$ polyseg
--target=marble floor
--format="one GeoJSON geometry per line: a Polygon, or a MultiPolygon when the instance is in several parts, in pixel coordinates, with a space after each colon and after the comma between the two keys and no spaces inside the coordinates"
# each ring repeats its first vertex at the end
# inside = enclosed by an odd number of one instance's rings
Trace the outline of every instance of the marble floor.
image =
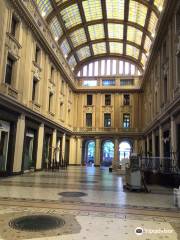
{"type": "Polygon", "coordinates": [[[116,240],[120,239],[127,240],[134,240],[138,239],[147,240],[165,239],[174,240],[180,240],[180,210],[173,206],[173,198],[172,189],[158,186],[148,186],[150,193],[138,192],[129,192],[123,188],[124,182],[124,177],[116,173],[111,173],[106,169],[79,167],[69,167],[68,170],[61,170],[58,172],[44,172],[26,173],[24,175],[0,179],[0,239],[11,240],[21,239],[78,240],[84,239],[89,240],[95,239],[100,240],[116,240]],[[28,215],[34,215],[38,214],[47,214],[60,217],[65,220],[65,226],[61,228],[50,231],[31,232],[15,230],[9,227],[9,221],[15,218],[28,215]],[[136,228],[141,228],[140,232],[138,235],[136,228]],[[67,196],[72,193],[75,192],[75,196],[67,196]],[[77,192],[83,193],[83,195],[77,196],[77,192]],[[65,195],[61,194],[65,191],[65,195]]]}

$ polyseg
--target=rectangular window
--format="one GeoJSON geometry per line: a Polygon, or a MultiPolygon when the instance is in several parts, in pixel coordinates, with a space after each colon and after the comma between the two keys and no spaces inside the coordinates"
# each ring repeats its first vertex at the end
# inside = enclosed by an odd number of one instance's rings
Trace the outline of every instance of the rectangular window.
{"type": "Polygon", "coordinates": [[[88,87],[92,87],[97,86],[97,80],[84,80],[82,84],[84,86],[88,87]]]}
{"type": "Polygon", "coordinates": [[[111,105],[111,95],[110,94],[106,94],[105,97],[105,103],[106,107],[107,105],[111,105]]]}
{"type": "Polygon", "coordinates": [[[102,76],[105,75],[105,60],[102,60],[101,63],[101,74],[102,76]]]}
{"type": "Polygon", "coordinates": [[[92,127],[92,113],[86,113],[86,126],[88,127],[92,127]]]}
{"type": "Polygon", "coordinates": [[[53,95],[50,91],[49,96],[49,100],[48,111],[51,112],[52,110],[52,103],[53,99],[53,95]]]}
{"type": "Polygon", "coordinates": [[[92,95],[87,95],[87,105],[92,105],[93,99],[92,95]]]}
{"type": "Polygon", "coordinates": [[[168,91],[168,85],[167,76],[165,76],[164,79],[164,103],[168,102],[167,101],[168,91]]]}
{"type": "Polygon", "coordinates": [[[5,82],[5,83],[11,85],[12,81],[12,77],[13,69],[14,62],[9,56],[7,59],[6,69],[5,82]]]}
{"type": "Polygon", "coordinates": [[[12,15],[11,28],[11,35],[15,37],[16,36],[17,24],[18,23],[15,17],[13,16],[12,15]]]}
{"type": "Polygon", "coordinates": [[[61,94],[64,94],[64,81],[62,80],[61,90],[61,94]]]}
{"type": "Polygon", "coordinates": [[[94,64],[94,76],[98,76],[99,70],[99,64],[97,60],[94,64]]]}
{"type": "Polygon", "coordinates": [[[32,101],[34,102],[35,101],[37,96],[36,97],[37,93],[37,89],[38,81],[36,78],[33,78],[33,82],[32,91],[32,101]]]}
{"type": "Polygon", "coordinates": [[[102,80],[102,85],[105,86],[115,86],[115,79],[109,79],[111,80],[107,79],[103,79],[105,80],[102,80]]]}
{"type": "Polygon", "coordinates": [[[121,79],[120,82],[120,86],[130,86],[134,85],[134,79],[121,79]]]}
{"type": "Polygon", "coordinates": [[[89,66],[88,72],[88,76],[93,76],[93,63],[90,63],[89,66]]]}
{"type": "Polygon", "coordinates": [[[124,94],[123,104],[126,105],[130,105],[130,95],[128,94],[124,94]]]}
{"type": "Polygon", "coordinates": [[[40,49],[36,44],[35,55],[35,62],[39,64],[40,62],[40,49]]]}
{"type": "Polygon", "coordinates": [[[106,73],[106,75],[110,75],[111,73],[111,60],[107,60],[106,73]]]}
{"type": "Polygon", "coordinates": [[[125,113],[124,115],[123,113],[123,128],[129,128],[130,126],[130,114],[125,113]]]}
{"type": "Polygon", "coordinates": [[[54,81],[54,72],[55,70],[53,66],[51,66],[51,74],[50,79],[53,83],[54,81]]]}
{"type": "Polygon", "coordinates": [[[176,33],[177,35],[180,31],[180,8],[179,8],[176,14],[176,33]]]}
{"type": "Polygon", "coordinates": [[[111,127],[111,114],[109,113],[104,113],[104,127],[111,127]]]}

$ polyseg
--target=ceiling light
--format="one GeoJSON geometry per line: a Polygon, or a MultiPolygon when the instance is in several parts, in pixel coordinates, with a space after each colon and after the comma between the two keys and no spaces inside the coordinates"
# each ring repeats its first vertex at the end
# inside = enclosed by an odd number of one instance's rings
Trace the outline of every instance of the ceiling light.
{"type": "Polygon", "coordinates": [[[64,57],[67,58],[67,54],[65,54],[64,57]]]}
{"type": "Polygon", "coordinates": [[[71,70],[74,71],[74,68],[72,66],[71,70]]]}
{"type": "Polygon", "coordinates": [[[155,37],[155,33],[153,33],[150,35],[154,38],[155,37]]]}
{"type": "Polygon", "coordinates": [[[58,37],[55,37],[55,41],[58,41],[58,37]]]}
{"type": "Polygon", "coordinates": [[[43,18],[44,17],[45,17],[46,14],[43,10],[41,14],[43,18]]]}
{"type": "Polygon", "coordinates": [[[147,52],[146,55],[147,58],[149,56],[149,52],[147,52]]]}

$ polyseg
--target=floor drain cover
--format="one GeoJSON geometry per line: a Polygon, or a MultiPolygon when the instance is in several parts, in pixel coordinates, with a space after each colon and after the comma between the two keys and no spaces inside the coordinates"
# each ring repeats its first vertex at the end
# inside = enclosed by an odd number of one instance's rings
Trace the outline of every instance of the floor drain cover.
{"type": "Polygon", "coordinates": [[[9,222],[9,226],[14,229],[25,231],[42,231],[55,229],[64,226],[65,222],[63,219],[54,216],[46,215],[30,215],[28,216],[24,216],[19,218],[13,219],[9,222]]]}
{"type": "Polygon", "coordinates": [[[86,193],[82,192],[62,192],[58,194],[64,197],[82,197],[88,195],[86,193]]]}

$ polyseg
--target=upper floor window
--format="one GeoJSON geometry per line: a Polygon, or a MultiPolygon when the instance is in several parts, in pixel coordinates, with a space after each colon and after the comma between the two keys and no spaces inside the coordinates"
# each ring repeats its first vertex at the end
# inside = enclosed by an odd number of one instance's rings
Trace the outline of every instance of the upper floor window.
{"type": "Polygon", "coordinates": [[[37,89],[38,81],[34,76],[33,80],[32,93],[32,101],[35,101],[37,97],[37,89]]]}
{"type": "Polygon", "coordinates": [[[51,66],[51,71],[50,75],[51,73],[50,79],[53,83],[54,81],[54,76],[55,70],[53,66],[51,66]]]}
{"type": "Polygon", "coordinates": [[[106,79],[102,80],[102,85],[105,86],[115,86],[115,79],[106,79]]]}
{"type": "Polygon", "coordinates": [[[121,79],[120,82],[120,86],[130,86],[134,85],[134,79],[121,79]]]}
{"type": "Polygon", "coordinates": [[[124,94],[123,99],[123,104],[126,105],[130,105],[130,95],[128,94],[124,94]]]}
{"type": "Polygon", "coordinates": [[[36,44],[35,55],[35,62],[39,64],[40,64],[40,49],[36,44]]]}
{"type": "Polygon", "coordinates": [[[86,113],[86,126],[88,127],[92,127],[92,113],[86,113]]]}
{"type": "Polygon", "coordinates": [[[91,62],[85,65],[81,68],[77,74],[78,77],[91,77],[100,76],[123,75],[132,76],[137,75],[141,75],[140,69],[134,64],[126,61],[115,59],[104,59],[100,60],[96,60],[95,62],[91,62]]]}
{"type": "Polygon", "coordinates": [[[9,56],[8,55],[6,67],[5,84],[6,83],[10,85],[11,85],[12,81],[13,68],[14,64],[14,60],[9,56]]]}
{"type": "Polygon", "coordinates": [[[111,105],[111,95],[110,94],[106,94],[105,97],[105,103],[106,107],[107,105],[111,105]]]}
{"type": "Polygon", "coordinates": [[[97,80],[84,80],[83,82],[83,86],[90,87],[98,86],[97,85],[97,80]]]}
{"type": "Polygon", "coordinates": [[[111,127],[111,114],[109,113],[104,113],[104,127],[111,127]]]}
{"type": "Polygon", "coordinates": [[[180,8],[179,8],[176,14],[176,32],[177,34],[180,33],[180,8]]]}
{"type": "Polygon", "coordinates": [[[52,112],[53,98],[53,93],[51,91],[49,94],[49,98],[48,111],[51,112],[52,112]]]}
{"type": "Polygon", "coordinates": [[[129,113],[125,113],[124,115],[123,113],[123,128],[129,128],[130,126],[130,114],[129,113]]]}
{"type": "Polygon", "coordinates": [[[12,15],[11,28],[11,35],[15,37],[16,36],[17,26],[18,22],[16,18],[13,16],[12,15]]]}
{"type": "Polygon", "coordinates": [[[93,100],[93,96],[91,95],[87,95],[87,105],[92,105],[93,100]]]}

